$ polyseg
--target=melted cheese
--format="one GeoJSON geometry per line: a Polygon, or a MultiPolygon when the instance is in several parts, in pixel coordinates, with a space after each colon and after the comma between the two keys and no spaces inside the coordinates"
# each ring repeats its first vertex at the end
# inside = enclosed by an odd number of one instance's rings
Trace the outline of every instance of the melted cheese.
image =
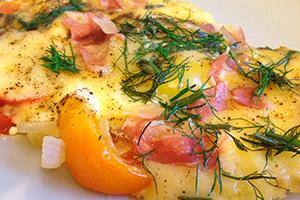
{"type": "MultiPolygon", "coordinates": [[[[100,109],[99,116],[110,119],[112,128],[118,129],[126,116],[124,113],[132,112],[144,104],[131,101],[128,96],[122,93],[120,84],[123,74],[115,67],[112,74],[104,77],[86,71],[82,58],[78,57],[77,64],[81,70],[80,74],[61,73],[57,75],[42,66],[39,58],[45,54],[45,49],[54,42],[59,48],[68,47],[68,33],[61,23],[61,18],[58,18],[50,28],[41,32],[37,31],[25,32],[9,31],[0,37],[0,96],[4,96],[9,99],[35,97],[33,96],[48,97],[40,101],[29,104],[14,106],[5,106],[0,109],[5,112],[9,113],[14,116],[14,123],[29,121],[57,121],[59,114],[57,107],[65,96],[73,93],[80,88],[87,88],[94,95],[100,109]]],[[[257,120],[257,116],[265,116],[269,115],[273,122],[284,129],[299,124],[300,108],[299,97],[290,91],[283,91],[273,85],[266,91],[268,99],[273,103],[273,108],[268,110],[256,110],[243,107],[231,101],[229,109],[218,114],[225,121],[229,118],[244,118],[257,120]]],[[[179,196],[195,196],[195,185],[196,169],[182,166],[166,165],[148,161],[147,166],[154,175],[158,186],[158,197],[153,184],[137,195],[143,196],[145,200],[160,199],[175,199],[179,196]]],[[[230,138],[224,137],[221,146],[220,157],[223,169],[237,176],[242,176],[263,169],[265,162],[264,152],[244,152],[239,150],[230,138]]],[[[267,169],[277,175],[279,183],[282,187],[287,187],[293,192],[300,192],[300,173],[299,168],[300,160],[299,156],[291,158],[290,154],[284,153],[271,159],[267,169]]],[[[157,9],[153,12],[164,14],[185,20],[188,15],[195,23],[214,23],[213,18],[207,13],[186,3],[178,3],[171,1],[166,7],[157,9]]],[[[186,73],[183,83],[189,80],[194,84],[201,85],[207,78],[208,71],[211,63],[203,58],[203,54],[196,52],[182,52],[180,58],[184,59],[189,57],[189,68],[186,73]]],[[[223,178],[223,191],[221,196],[217,189],[213,194],[213,199],[254,199],[253,190],[247,182],[223,178]]],[[[285,197],[285,190],[272,187],[263,180],[253,181],[267,199],[285,197]]],[[[276,51],[261,49],[256,50],[263,62],[268,62],[276,61],[288,51],[284,47],[276,51]]],[[[212,184],[213,176],[212,171],[201,171],[199,192],[204,198],[208,193],[212,184]]],[[[178,83],[174,81],[160,87],[157,93],[163,97],[170,97],[179,92],[178,83]]],[[[246,85],[252,83],[237,74],[226,77],[230,90],[237,85],[246,85]]],[[[298,53],[289,64],[289,68],[296,68],[293,72],[289,74],[290,78],[300,78],[300,54],[298,53]]],[[[121,55],[117,44],[112,50],[112,55],[115,60],[121,55]]],[[[141,15],[145,10],[140,9],[135,11],[141,15]]],[[[123,66],[122,60],[116,65],[123,66]]],[[[133,50],[136,44],[130,44],[133,50]]],[[[156,0],[152,3],[162,3],[156,0]]]]}

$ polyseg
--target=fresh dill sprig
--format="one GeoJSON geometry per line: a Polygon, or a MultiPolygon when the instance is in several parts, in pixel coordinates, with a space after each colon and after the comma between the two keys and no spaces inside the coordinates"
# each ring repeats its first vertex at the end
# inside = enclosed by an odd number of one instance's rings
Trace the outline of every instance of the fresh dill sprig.
{"type": "Polygon", "coordinates": [[[300,125],[291,128],[287,131],[282,134],[278,133],[278,132],[275,127],[270,127],[260,128],[256,130],[254,134],[247,135],[247,139],[246,137],[241,137],[242,140],[250,144],[254,147],[254,150],[263,150],[273,152],[271,151],[276,151],[274,155],[276,156],[277,155],[283,152],[291,152],[295,154],[293,155],[299,155],[300,153],[300,139],[299,141],[300,133],[300,125]]]}
{"type": "Polygon", "coordinates": [[[145,9],[149,9],[147,10],[153,9],[165,7],[165,5],[161,4],[146,4],[145,7],[145,9]]]}
{"type": "Polygon", "coordinates": [[[249,183],[253,190],[256,198],[258,200],[264,200],[264,197],[262,193],[259,189],[252,181],[255,180],[264,180],[269,184],[275,187],[276,187],[283,189],[285,189],[278,186],[278,183],[276,177],[272,176],[270,172],[265,170],[259,173],[260,172],[254,172],[244,176],[235,176],[227,172],[222,169],[222,175],[225,177],[236,180],[241,181],[246,181],[249,183]],[[274,181],[274,183],[270,182],[273,181],[274,181]]]}
{"type": "MultiPolygon", "coordinates": [[[[177,126],[185,122],[190,119],[196,120],[200,120],[201,116],[200,115],[191,113],[189,108],[187,107],[196,101],[200,99],[205,99],[207,98],[205,94],[204,95],[205,85],[204,83],[199,89],[195,90],[192,89],[197,86],[196,85],[188,86],[179,92],[179,93],[169,100],[170,102],[171,103],[167,103],[160,101],[160,105],[164,108],[163,114],[163,118],[172,122],[175,122],[177,126]],[[181,98],[184,95],[188,93],[188,92],[192,92],[189,96],[181,98]]],[[[204,103],[203,106],[204,106],[209,103],[204,103]]]]}
{"type": "Polygon", "coordinates": [[[276,62],[269,64],[264,64],[256,59],[253,63],[246,63],[244,64],[248,67],[245,69],[239,65],[232,53],[231,52],[231,56],[236,62],[240,73],[245,77],[256,83],[258,85],[255,91],[255,96],[260,97],[263,95],[267,87],[272,83],[278,86],[282,89],[287,89],[291,90],[295,89],[298,84],[297,84],[290,79],[289,80],[286,76],[293,70],[288,70],[287,67],[288,64],[293,55],[297,52],[295,51],[290,51],[292,50],[288,51],[286,55],[276,62]],[[282,69],[278,67],[283,66],[283,69],[282,69]]]}
{"type": "Polygon", "coordinates": [[[60,73],[62,71],[68,71],[74,73],[79,73],[79,69],[76,66],[76,56],[75,56],[72,48],[70,44],[71,54],[71,56],[67,56],[65,50],[61,51],[57,50],[57,47],[53,44],[52,44],[48,47],[47,51],[48,55],[46,55],[40,58],[40,60],[44,61],[45,63],[41,65],[51,70],[56,73],[60,73]]]}
{"type": "Polygon", "coordinates": [[[217,159],[217,165],[214,169],[214,178],[213,183],[209,192],[208,196],[211,196],[212,192],[214,191],[217,184],[218,183],[219,185],[219,190],[221,195],[223,189],[221,188],[223,188],[222,177],[223,173],[222,175],[222,170],[219,156],[218,154],[217,159]]]}
{"type": "Polygon", "coordinates": [[[140,155],[136,158],[140,158],[142,159],[141,162],[143,168],[146,172],[150,174],[154,182],[155,191],[156,193],[156,197],[158,194],[158,187],[157,182],[155,176],[151,171],[147,165],[146,166],[145,160],[147,156],[151,154],[154,150],[151,151],[146,153],[142,155],[140,155]]]}
{"type": "MultiPolygon", "coordinates": [[[[199,178],[199,169],[207,167],[210,159],[214,158],[214,153],[217,153],[216,164],[214,171],[214,178],[209,195],[213,193],[217,185],[219,185],[220,194],[222,191],[222,177],[230,178],[241,181],[247,181],[253,189],[257,199],[264,199],[263,195],[252,180],[263,179],[267,181],[276,179],[265,171],[253,173],[246,176],[238,177],[223,171],[218,153],[218,142],[221,135],[226,134],[230,136],[240,150],[247,151],[262,150],[268,152],[268,156],[272,150],[276,150],[275,155],[284,151],[296,150],[289,145],[294,145],[299,142],[294,138],[299,136],[297,130],[293,129],[284,135],[285,141],[285,146],[279,150],[278,146],[274,146],[270,145],[266,147],[265,143],[251,136],[247,137],[248,142],[242,138],[238,139],[230,132],[231,130],[242,131],[246,130],[250,132],[254,130],[254,134],[262,135],[262,131],[272,127],[278,132],[277,127],[270,123],[262,124],[254,123],[244,127],[239,127],[233,126],[228,123],[214,124],[206,124],[201,121],[202,116],[194,113],[190,105],[198,100],[202,100],[203,104],[196,107],[208,106],[214,114],[216,110],[210,105],[209,100],[205,93],[206,88],[204,83],[202,87],[196,89],[196,85],[188,86],[166,102],[160,99],[156,95],[157,88],[162,85],[174,80],[178,80],[178,86],[180,87],[186,68],[188,68],[188,59],[178,64],[177,53],[184,51],[197,51],[216,56],[226,52],[227,47],[221,34],[217,33],[211,34],[197,30],[192,30],[185,28],[186,21],[173,19],[163,15],[153,16],[147,13],[144,17],[137,19],[129,20],[124,23],[119,23],[120,30],[125,36],[124,48],[122,54],[125,64],[125,69],[121,69],[124,75],[121,85],[124,92],[130,97],[135,100],[141,100],[146,102],[156,97],[156,99],[164,109],[161,117],[164,120],[171,123],[174,130],[189,138],[193,139],[196,143],[195,154],[200,154],[203,159],[203,163],[198,163],[196,176],[196,196],[199,195],[198,188],[200,183],[199,178]],[[129,59],[132,53],[128,50],[128,42],[132,42],[138,44],[138,46],[133,54],[133,58],[129,59]],[[134,71],[129,69],[128,65],[134,65],[137,67],[134,71]],[[209,147],[205,146],[204,137],[209,140],[209,147]],[[255,148],[250,148],[246,144],[258,145],[255,148]],[[185,130],[187,126],[190,130],[185,130]]],[[[284,57],[275,63],[269,64],[264,64],[258,61],[251,63],[247,63],[249,70],[246,70],[238,65],[240,73],[257,84],[258,86],[255,92],[256,96],[260,97],[272,82],[282,88],[294,89],[296,85],[285,76],[290,72],[287,68],[289,61],[294,53],[291,51],[284,57]],[[283,71],[280,67],[283,66],[283,71]]],[[[177,197],[180,199],[204,199],[196,197],[177,197]]],[[[232,52],[229,52],[232,58],[238,63],[232,52]]],[[[264,134],[263,136],[269,139],[270,135],[264,134]]]]}
{"type": "MultiPolygon", "coordinates": [[[[194,118],[185,111],[186,116],[182,118],[182,120],[177,120],[178,123],[186,123],[188,120],[193,122],[193,128],[190,128],[191,134],[184,134],[188,137],[192,138],[202,149],[201,153],[204,160],[203,167],[205,167],[205,163],[210,159],[214,151],[218,149],[217,143],[221,134],[226,134],[230,136],[240,150],[247,151],[266,151],[266,162],[272,151],[275,151],[274,157],[275,156],[283,152],[293,152],[297,156],[300,152],[300,142],[299,138],[300,134],[300,125],[291,128],[287,131],[284,131],[271,122],[271,120],[267,117],[261,117],[264,123],[253,122],[243,119],[231,119],[234,120],[247,121],[249,125],[240,127],[232,125],[228,123],[220,124],[210,124],[198,123],[199,116],[194,118]],[[251,133],[243,137],[237,138],[230,133],[230,131],[236,131],[240,132],[242,131],[251,133]],[[207,149],[206,150],[202,140],[204,136],[210,138],[212,144],[211,148],[207,149]],[[200,135],[192,134],[197,130],[200,135]],[[252,148],[249,147],[245,144],[251,144],[252,148]]],[[[238,177],[229,174],[222,170],[219,156],[216,157],[217,164],[214,169],[214,177],[212,186],[208,195],[210,196],[215,189],[218,183],[221,193],[222,191],[222,176],[229,178],[248,182],[253,189],[254,192],[257,199],[264,199],[263,195],[258,188],[251,180],[263,179],[272,186],[280,188],[275,177],[270,174],[270,172],[264,170],[260,173],[256,172],[246,176],[238,177]],[[269,180],[274,180],[276,184],[270,183],[269,180]]],[[[168,113],[173,113],[173,118],[177,112],[182,112],[183,107],[179,106],[177,111],[168,111],[166,117],[171,115],[168,113]]],[[[200,183],[198,179],[199,172],[197,167],[196,180],[196,195],[198,194],[197,189],[200,183]]],[[[178,100],[183,94],[178,94],[174,100],[178,100]]],[[[178,116],[184,116],[182,115],[176,115],[180,119],[178,116]]],[[[168,107],[167,110],[171,110],[168,107]]]]}
{"type": "Polygon", "coordinates": [[[178,87],[180,87],[182,79],[186,70],[188,67],[188,57],[185,61],[178,62],[176,53],[183,51],[189,51],[193,50],[206,53],[211,55],[220,54],[226,51],[226,47],[223,36],[219,33],[211,34],[203,32],[199,30],[191,30],[184,27],[186,21],[182,20],[176,20],[163,15],[153,16],[147,13],[144,17],[127,22],[119,24],[120,30],[126,37],[123,51],[123,55],[125,63],[125,67],[122,71],[125,77],[121,84],[122,84],[122,90],[130,97],[135,100],[141,100],[146,102],[157,96],[156,92],[159,86],[178,79],[178,87]],[[128,46],[128,41],[132,41],[138,44],[138,48],[135,50],[133,59],[128,60],[129,55],[128,46]],[[137,66],[139,70],[132,71],[128,69],[129,63],[137,66]]]}
{"type": "Polygon", "coordinates": [[[275,152],[274,156],[284,152],[291,152],[296,155],[300,155],[300,125],[292,127],[286,131],[281,129],[272,122],[269,117],[259,117],[263,122],[253,122],[242,118],[232,119],[230,121],[244,121],[250,125],[240,127],[227,124],[231,129],[225,130],[224,128],[222,133],[229,135],[235,143],[238,148],[243,151],[266,151],[266,157],[269,157],[273,155],[272,152],[276,151],[275,152]],[[245,136],[241,136],[239,139],[234,136],[227,130],[234,130],[241,132],[241,131],[245,132],[245,136]],[[250,143],[251,147],[248,146],[250,143]]]}
{"type": "Polygon", "coordinates": [[[34,30],[42,26],[47,26],[51,24],[54,20],[62,14],[67,11],[82,11],[84,6],[84,4],[79,0],[69,0],[69,3],[65,5],[61,6],[58,1],[59,6],[55,8],[49,12],[46,12],[38,14],[35,18],[30,21],[27,22],[21,19],[19,19],[19,22],[25,30],[30,31],[30,30],[34,30]]]}

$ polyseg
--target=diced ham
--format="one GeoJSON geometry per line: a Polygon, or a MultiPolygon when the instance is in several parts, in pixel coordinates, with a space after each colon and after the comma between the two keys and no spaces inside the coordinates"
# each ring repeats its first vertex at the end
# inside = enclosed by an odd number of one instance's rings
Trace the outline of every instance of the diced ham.
{"type": "Polygon", "coordinates": [[[240,27],[232,25],[224,25],[220,30],[220,31],[223,35],[226,40],[230,42],[230,44],[237,44],[238,42],[238,46],[235,48],[238,49],[240,51],[244,50],[248,48],[248,44],[247,44],[243,30],[240,27]]]}
{"type": "Polygon", "coordinates": [[[128,116],[122,127],[122,131],[133,140],[134,136],[139,135],[141,134],[143,130],[150,121],[151,123],[151,120],[149,120],[137,117],[130,116],[129,118],[128,116]]]}
{"type": "Polygon", "coordinates": [[[234,60],[229,57],[228,54],[229,53],[225,53],[221,55],[212,62],[211,67],[208,73],[208,76],[213,78],[213,80],[217,83],[223,81],[224,77],[227,73],[236,73],[237,71],[237,66],[234,60]]]}
{"type": "Polygon", "coordinates": [[[147,104],[142,107],[130,112],[123,113],[129,116],[133,116],[138,117],[144,119],[158,119],[161,115],[163,112],[163,108],[157,104],[151,103],[152,104],[147,104]]]}
{"type": "Polygon", "coordinates": [[[11,127],[12,127],[16,124],[13,123],[11,118],[1,113],[0,114],[0,134],[8,134],[11,127]]]}
{"type": "MultiPolygon", "coordinates": [[[[203,164],[204,158],[203,151],[201,146],[193,139],[187,136],[183,136],[172,129],[173,128],[160,121],[147,121],[140,119],[136,118],[135,120],[133,118],[125,120],[131,122],[124,122],[128,125],[123,128],[123,132],[132,137],[132,142],[134,146],[133,151],[130,151],[124,155],[124,159],[132,158],[134,154],[141,155],[146,155],[147,159],[162,163],[169,164],[173,164],[190,166],[194,166],[200,162],[204,167],[210,168],[214,167],[216,162],[216,156],[217,150],[210,153],[207,153],[206,158],[207,162],[203,164]]],[[[211,149],[211,143],[209,139],[204,135],[202,141],[205,150],[211,149]]]]}
{"type": "Polygon", "coordinates": [[[84,46],[89,45],[93,45],[101,43],[105,41],[109,36],[115,34],[119,33],[114,23],[110,21],[107,17],[100,13],[95,14],[90,12],[84,14],[80,13],[72,12],[68,12],[67,14],[67,18],[63,19],[63,23],[69,30],[70,28],[72,38],[78,45],[82,45],[84,46]]]}
{"type": "Polygon", "coordinates": [[[210,23],[206,23],[204,24],[200,24],[199,26],[200,30],[208,33],[214,33],[219,32],[222,26],[222,25],[215,23],[214,24],[210,23]]]}
{"type": "Polygon", "coordinates": [[[142,6],[148,3],[150,1],[148,0],[131,0],[130,2],[134,5],[138,6],[142,6]]]}
{"type": "Polygon", "coordinates": [[[149,126],[149,122],[145,123],[141,123],[141,121],[137,120],[136,126],[131,129],[123,130],[125,132],[130,135],[135,134],[132,140],[136,150],[137,154],[142,155],[147,155],[147,159],[156,161],[161,163],[184,164],[193,164],[199,161],[199,157],[194,153],[194,149],[196,144],[192,139],[178,134],[173,134],[173,130],[169,127],[164,124],[157,121],[152,121],[149,126]],[[147,129],[145,127],[148,125],[147,129]]]}
{"type": "Polygon", "coordinates": [[[83,57],[88,69],[93,72],[97,73],[105,71],[109,73],[111,66],[111,59],[109,54],[111,49],[112,43],[119,40],[123,40],[123,36],[119,34],[116,25],[105,16],[100,13],[95,14],[90,12],[83,14],[84,13],[68,12],[67,15],[63,22],[66,27],[71,30],[71,36],[78,50],[83,57]]]}
{"type": "Polygon", "coordinates": [[[149,2],[149,0],[129,0],[126,2],[122,2],[122,0],[99,0],[101,6],[105,8],[105,9],[112,10],[116,10],[120,9],[129,8],[139,7],[143,6],[149,2]]]}
{"type": "Polygon", "coordinates": [[[264,96],[261,96],[259,99],[256,95],[255,97],[255,92],[256,88],[251,86],[241,87],[243,86],[235,88],[231,92],[232,98],[239,104],[246,107],[260,109],[268,108],[269,107],[269,103],[268,102],[264,96]]]}
{"type": "Polygon", "coordinates": [[[240,51],[244,50],[248,48],[248,44],[247,44],[243,30],[240,27],[232,25],[223,25],[215,23],[214,24],[210,23],[206,23],[208,24],[201,24],[198,26],[202,32],[203,31],[209,33],[217,33],[217,32],[221,33],[226,40],[232,45],[233,44],[238,44],[236,45],[238,46],[234,47],[240,51]]]}
{"type": "Polygon", "coordinates": [[[228,90],[227,86],[223,81],[216,86],[216,90],[214,99],[211,102],[211,104],[216,111],[220,112],[226,110],[228,106],[228,101],[230,94],[228,90]]]}
{"type": "Polygon", "coordinates": [[[227,86],[224,82],[220,82],[216,87],[208,91],[206,91],[206,95],[208,96],[208,102],[210,106],[202,99],[200,99],[195,102],[188,107],[191,108],[193,113],[198,114],[201,116],[202,121],[206,121],[207,120],[213,115],[213,110],[211,109],[215,109],[218,113],[219,112],[226,110],[228,105],[228,101],[230,96],[227,86]]]}
{"type": "Polygon", "coordinates": [[[117,9],[121,9],[123,8],[122,1],[123,0],[99,0],[100,4],[101,5],[106,9],[112,10],[117,9]]]}
{"type": "Polygon", "coordinates": [[[103,44],[99,45],[95,45],[83,46],[78,48],[80,52],[83,57],[85,62],[87,65],[89,70],[93,72],[99,72],[105,68],[109,68],[110,67],[106,65],[108,64],[109,53],[108,48],[109,50],[109,42],[104,42],[103,44]]]}
{"type": "Polygon", "coordinates": [[[116,26],[110,19],[103,15],[104,14],[99,13],[96,15],[92,13],[88,13],[89,17],[93,20],[93,22],[97,24],[105,34],[109,35],[113,35],[118,33],[118,30],[116,26]]]}
{"type": "Polygon", "coordinates": [[[196,144],[192,139],[187,137],[175,135],[169,135],[164,137],[159,140],[156,140],[152,142],[153,154],[150,154],[150,159],[154,160],[158,162],[165,163],[179,164],[188,163],[192,164],[198,162],[199,160],[199,156],[194,153],[196,144]]]}

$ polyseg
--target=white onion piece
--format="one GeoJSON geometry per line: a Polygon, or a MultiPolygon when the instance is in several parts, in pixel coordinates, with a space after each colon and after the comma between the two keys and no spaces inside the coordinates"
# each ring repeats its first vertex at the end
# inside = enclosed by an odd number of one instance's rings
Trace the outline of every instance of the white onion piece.
{"type": "Polygon", "coordinates": [[[47,169],[54,169],[59,167],[65,160],[65,144],[63,140],[50,136],[45,136],[43,139],[42,149],[41,162],[41,167],[47,169]]]}
{"type": "Polygon", "coordinates": [[[17,124],[17,127],[18,133],[41,133],[49,135],[58,136],[59,134],[59,130],[57,126],[56,122],[49,121],[41,122],[36,121],[34,122],[22,122],[17,124]]]}

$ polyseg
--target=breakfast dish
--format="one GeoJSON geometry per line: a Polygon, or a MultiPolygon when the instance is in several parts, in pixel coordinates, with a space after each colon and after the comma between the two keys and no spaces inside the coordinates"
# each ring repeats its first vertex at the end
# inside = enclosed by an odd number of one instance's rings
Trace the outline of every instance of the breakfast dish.
{"type": "Polygon", "coordinates": [[[0,2],[0,121],[0,132],[7,135],[24,134],[32,144],[41,148],[41,168],[55,169],[65,162],[73,177],[81,186],[100,193],[112,195],[128,195],[143,199],[246,199],[284,199],[287,192],[300,193],[300,159],[299,100],[300,52],[283,47],[277,49],[252,47],[248,44],[241,28],[236,26],[218,24],[210,14],[186,2],[155,0],[73,0],[59,1],[29,0],[25,2],[16,0],[0,2]]]}

